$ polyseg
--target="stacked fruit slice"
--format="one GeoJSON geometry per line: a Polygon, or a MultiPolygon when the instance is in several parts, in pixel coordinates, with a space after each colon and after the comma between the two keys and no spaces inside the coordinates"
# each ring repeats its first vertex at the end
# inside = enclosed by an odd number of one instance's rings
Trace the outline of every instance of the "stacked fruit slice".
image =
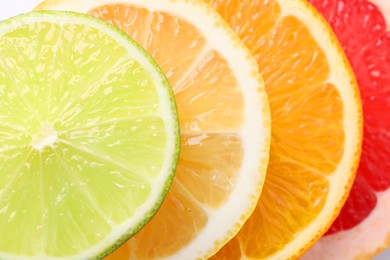
{"type": "Polygon", "coordinates": [[[329,27],[310,5],[303,1],[280,0],[270,1],[215,1],[211,3],[237,32],[255,56],[265,81],[271,107],[272,119],[272,139],[270,163],[262,196],[254,213],[234,240],[216,255],[215,259],[226,259],[237,247],[241,248],[241,254],[248,258],[259,259],[267,258],[278,259],[296,258],[324,233],[338,213],[349,191],[358,162],[361,136],[361,118],[358,90],[351,70],[342,51],[329,27]]]}
{"type": "Polygon", "coordinates": [[[344,48],[354,70],[360,87],[364,113],[364,136],[362,156],[356,180],[347,201],[338,218],[332,226],[327,235],[306,255],[304,259],[322,259],[325,255],[329,258],[339,257],[345,259],[352,259],[360,257],[369,258],[389,245],[390,227],[388,223],[390,211],[390,165],[389,161],[390,151],[388,147],[390,139],[390,103],[388,102],[390,94],[390,2],[381,0],[369,1],[364,0],[356,1],[347,1],[335,0],[326,2],[310,0],[330,23],[344,48]]]}
{"type": "Polygon", "coordinates": [[[100,20],[81,14],[43,12],[24,15],[1,23],[0,28],[0,119],[0,156],[1,160],[0,171],[0,259],[36,258],[58,258],[72,256],[77,259],[84,259],[110,251],[138,231],[154,214],[160,205],[172,181],[179,153],[179,130],[173,94],[166,78],[152,58],[143,49],[120,30],[100,20]]]}
{"type": "MultiPolygon", "coordinates": [[[[305,0],[273,0],[235,1],[208,0],[208,5],[198,0],[142,0],[86,0],[82,2],[74,0],[46,0],[38,8],[86,13],[108,21],[128,34],[151,54],[166,75],[174,91],[178,109],[182,149],[174,181],[160,210],[152,220],[123,246],[108,257],[113,259],[202,258],[211,257],[217,259],[267,258],[280,259],[294,258],[300,255],[324,233],[338,214],[351,188],[359,158],[362,135],[362,119],[359,94],[352,70],[335,36],[326,22],[305,0]],[[272,140],[269,135],[270,124],[268,106],[259,70],[264,78],[272,114],[272,140]],[[272,142],[266,182],[260,199],[268,157],[270,138],[272,142]],[[212,7],[226,20],[221,19],[212,7]]],[[[76,119],[86,111],[93,110],[93,115],[110,116],[112,112],[96,109],[104,103],[97,101],[107,90],[105,85],[100,91],[86,87],[86,91],[63,93],[41,91],[50,97],[65,94],[61,100],[71,112],[65,116],[69,121],[75,119],[77,126],[70,136],[80,140],[73,144],[78,150],[105,152],[114,157],[118,154],[125,160],[121,151],[107,148],[127,137],[126,131],[94,146],[110,129],[90,128],[95,121],[89,121],[86,127],[76,119]],[[85,96],[92,99],[86,103],[76,101],[85,96]]],[[[101,249],[100,256],[107,255],[109,247],[95,247],[92,242],[78,247],[81,253],[72,251],[72,243],[67,243],[54,255],[43,246],[31,254],[22,251],[21,256],[97,256],[91,248],[101,249]]],[[[40,134],[32,136],[31,145],[41,155],[41,149],[57,149],[59,127],[50,120],[50,124],[44,124],[40,134]]],[[[75,42],[67,52],[52,54],[52,68],[56,69],[57,60],[66,60],[66,55],[89,47],[75,42]]],[[[102,61],[94,52],[86,53],[80,60],[102,61]]],[[[126,238],[135,233],[119,228],[116,234],[121,238],[126,238]]],[[[114,76],[109,83],[119,87],[123,82],[114,76]]],[[[103,235],[103,240],[111,246],[116,239],[103,235]]],[[[87,192],[91,200],[99,200],[99,194],[87,192]]],[[[106,82],[103,69],[94,75],[106,82]]],[[[38,116],[57,107],[53,106],[36,112],[38,116]]],[[[66,29],[60,32],[58,39],[69,37],[66,29]]],[[[80,76],[95,71],[86,69],[79,72],[80,76]]],[[[57,83],[72,83],[72,76],[57,83]]],[[[155,170],[154,157],[148,157],[151,166],[155,170]]],[[[72,164],[72,160],[62,162],[64,168],[72,164]]],[[[164,189],[156,193],[160,199],[164,197],[164,189]]],[[[111,207],[126,202],[127,196],[111,207]]],[[[34,160],[43,165],[41,156],[34,160]]],[[[40,103],[40,99],[33,96],[33,102],[40,103]]],[[[130,140],[123,149],[133,145],[130,140]]],[[[87,43],[96,46],[99,41],[87,43]]],[[[146,223],[150,216],[142,219],[146,223]]],[[[46,186],[41,182],[37,187],[46,186]]],[[[70,66],[74,60],[65,64],[70,66]]]]}

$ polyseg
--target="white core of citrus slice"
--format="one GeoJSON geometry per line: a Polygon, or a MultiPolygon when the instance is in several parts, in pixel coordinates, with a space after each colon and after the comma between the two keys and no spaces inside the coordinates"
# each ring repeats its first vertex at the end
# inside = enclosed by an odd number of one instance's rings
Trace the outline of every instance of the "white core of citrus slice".
{"type": "MultiPolygon", "coordinates": [[[[263,185],[268,158],[270,139],[270,130],[269,107],[266,98],[263,82],[258,72],[258,66],[250,53],[235,34],[212,8],[201,1],[139,0],[123,0],[119,1],[107,0],[92,0],[80,1],[66,0],[64,1],[47,1],[40,5],[37,9],[73,11],[86,13],[99,6],[114,4],[128,4],[143,8],[151,12],[155,11],[164,12],[172,16],[176,16],[186,21],[197,29],[206,41],[206,49],[202,52],[215,51],[227,61],[241,91],[244,101],[243,123],[240,128],[221,132],[232,133],[240,137],[242,141],[243,160],[236,179],[234,188],[227,201],[221,206],[217,208],[210,208],[205,205],[197,204],[207,215],[207,223],[191,242],[169,258],[175,259],[204,258],[213,254],[226,242],[239,231],[239,229],[255,207],[263,185]]],[[[199,64],[194,63],[194,67],[199,64]]]]}
{"type": "Polygon", "coordinates": [[[33,136],[32,147],[37,150],[41,151],[45,147],[50,146],[52,147],[57,140],[58,136],[52,124],[47,123],[43,125],[41,130],[37,135],[33,136]]]}
{"type": "Polygon", "coordinates": [[[85,15],[66,12],[43,11],[18,16],[0,23],[0,60],[1,116],[0,156],[2,163],[0,167],[0,234],[0,259],[88,259],[103,256],[113,250],[140,229],[154,215],[168,191],[178,159],[179,149],[179,131],[176,107],[172,91],[166,78],[152,58],[124,33],[106,22],[85,15]]]}

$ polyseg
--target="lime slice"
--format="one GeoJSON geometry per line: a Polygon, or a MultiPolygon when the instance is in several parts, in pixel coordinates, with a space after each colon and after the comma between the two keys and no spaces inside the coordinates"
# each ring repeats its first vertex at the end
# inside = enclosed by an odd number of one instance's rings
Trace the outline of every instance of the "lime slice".
{"type": "Polygon", "coordinates": [[[39,259],[82,259],[99,258],[109,253],[139,230],[155,213],[166,195],[177,164],[179,149],[179,134],[177,112],[172,92],[167,80],[151,57],[124,33],[105,22],[85,15],[66,12],[36,12],[15,17],[0,23],[0,242],[0,259],[34,258],[39,259]]]}

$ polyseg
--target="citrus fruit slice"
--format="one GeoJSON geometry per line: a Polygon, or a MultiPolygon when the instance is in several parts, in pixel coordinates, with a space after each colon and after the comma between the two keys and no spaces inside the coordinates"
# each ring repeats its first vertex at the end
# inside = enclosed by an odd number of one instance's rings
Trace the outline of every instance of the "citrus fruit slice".
{"type": "Polygon", "coordinates": [[[329,26],[310,4],[303,0],[255,0],[251,1],[239,0],[208,0],[226,20],[250,49],[256,59],[265,82],[271,108],[272,128],[271,154],[266,180],[260,200],[253,214],[235,238],[230,241],[213,259],[285,259],[294,258],[301,254],[324,233],[339,212],[347,196],[353,181],[360,155],[362,134],[362,121],[361,104],[355,78],[344,54],[329,26]]]}
{"type": "Polygon", "coordinates": [[[77,0],[65,0],[61,1],[45,1],[38,9],[72,10],[91,14],[109,21],[126,32],[143,46],[156,60],[168,77],[173,88],[177,102],[182,136],[181,142],[182,148],[178,167],[173,185],[161,209],[153,220],[132,239],[110,257],[112,259],[127,259],[132,258],[147,259],[166,258],[187,259],[205,258],[214,253],[237,232],[254,208],[262,188],[269,155],[270,135],[269,107],[264,88],[255,60],[232,30],[212,8],[201,1],[176,0],[90,0],[81,2],[77,0]]]}
{"type": "Polygon", "coordinates": [[[390,96],[390,2],[385,0],[378,0],[370,2],[365,0],[351,1],[332,0],[327,2],[310,0],[310,2],[320,11],[329,22],[339,39],[355,72],[359,85],[363,103],[364,117],[364,135],[362,156],[358,170],[356,179],[346,203],[337,219],[324,237],[305,255],[304,259],[332,259],[336,257],[345,259],[364,258],[369,258],[390,244],[390,229],[388,222],[390,215],[390,163],[388,159],[390,155],[389,145],[390,141],[390,105],[388,101],[390,96]]]}
{"type": "Polygon", "coordinates": [[[0,23],[0,145],[0,234],[0,259],[83,259],[100,258],[117,247],[142,227],[156,212],[169,188],[178,159],[179,143],[178,119],[173,94],[166,78],[152,58],[124,33],[106,22],[82,14],[51,12],[37,12],[15,17],[0,23]]]}

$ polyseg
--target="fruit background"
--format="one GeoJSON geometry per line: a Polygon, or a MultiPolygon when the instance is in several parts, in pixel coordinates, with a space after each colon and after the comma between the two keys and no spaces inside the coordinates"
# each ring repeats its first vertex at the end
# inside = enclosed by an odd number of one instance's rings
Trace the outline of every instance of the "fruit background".
{"type": "MultiPolygon", "coordinates": [[[[0,4],[0,20],[3,20],[12,16],[15,15],[22,13],[31,11],[35,6],[41,2],[41,0],[23,0],[23,2],[15,1],[1,1],[0,4]]],[[[373,259],[376,260],[385,260],[390,259],[390,249],[388,249],[373,259]]]]}

